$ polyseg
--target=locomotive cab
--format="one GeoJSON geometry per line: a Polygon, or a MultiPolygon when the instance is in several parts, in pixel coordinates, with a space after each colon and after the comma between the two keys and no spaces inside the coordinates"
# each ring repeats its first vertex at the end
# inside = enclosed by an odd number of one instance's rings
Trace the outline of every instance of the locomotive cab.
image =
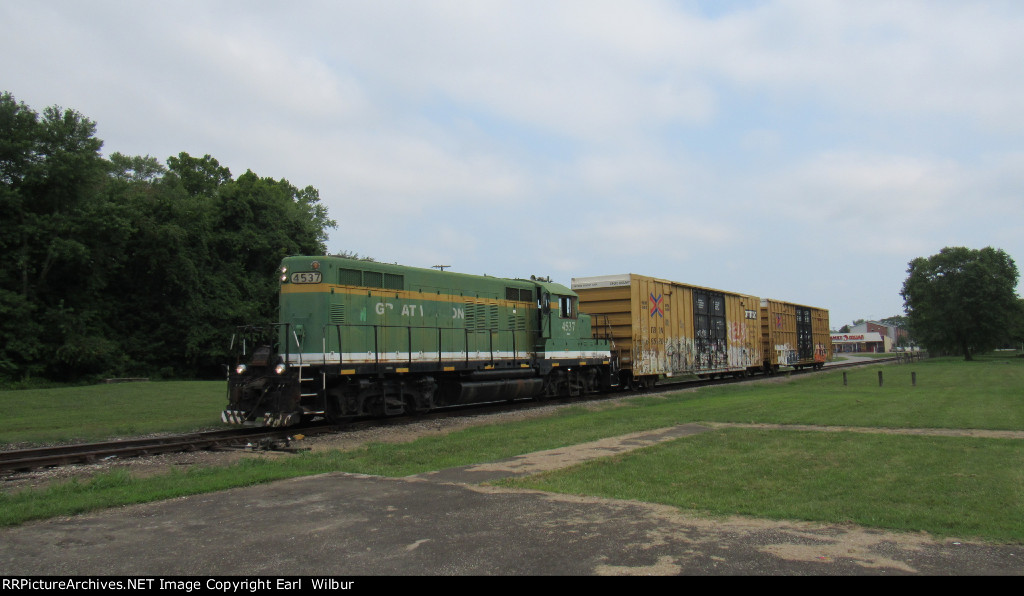
{"type": "Polygon", "coordinates": [[[541,289],[539,301],[540,321],[538,350],[544,352],[554,352],[599,346],[592,338],[591,319],[590,315],[579,312],[577,294],[564,286],[548,282],[537,282],[541,289]]]}
{"type": "Polygon", "coordinates": [[[546,395],[578,395],[589,392],[605,390],[618,386],[618,378],[611,363],[609,342],[606,338],[594,339],[590,315],[580,312],[578,295],[575,291],[556,283],[538,281],[539,291],[539,332],[537,338],[536,351],[541,363],[540,369],[547,382],[546,395]]]}

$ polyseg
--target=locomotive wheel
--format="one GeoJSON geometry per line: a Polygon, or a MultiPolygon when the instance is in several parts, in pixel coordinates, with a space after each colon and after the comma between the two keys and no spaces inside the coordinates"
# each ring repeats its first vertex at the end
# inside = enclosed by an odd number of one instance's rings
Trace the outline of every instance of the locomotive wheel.
{"type": "Polygon", "coordinates": [[[416,398],[412,395],[406,395],[404,409],[406,414],[412,416],[419,416],[425,414],[430,411],[430,407],[418,407],[416,398]]]}
{"type": "Polygon", "coordinates": [[[342,414],[343,410],[338,402],[340,398],[332,393],[329,393],[326,399],[325,408],[325,418],[331,423],[337,425],[342,425],[347,423],[351,419],[342,414]]]}

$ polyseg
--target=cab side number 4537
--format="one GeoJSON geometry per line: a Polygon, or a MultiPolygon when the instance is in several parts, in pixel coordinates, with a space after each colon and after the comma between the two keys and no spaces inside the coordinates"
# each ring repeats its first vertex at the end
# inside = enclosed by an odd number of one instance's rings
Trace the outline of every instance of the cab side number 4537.
{"type": "Polygon", "coordinates": [[[322,280],[322,272],[296,272],[291,275],[291,282],[297,284],[319,284],[322,280]]]}

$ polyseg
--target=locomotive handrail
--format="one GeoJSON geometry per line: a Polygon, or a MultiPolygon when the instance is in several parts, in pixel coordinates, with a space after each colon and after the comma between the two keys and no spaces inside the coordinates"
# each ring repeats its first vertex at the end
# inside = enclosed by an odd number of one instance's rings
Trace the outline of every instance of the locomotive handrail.
{"type": "MultiPolygon", "coordinates": [[[[301,368],[303,365],[303,360],[302,356],[301,343],[298,336],[297,332],[295,330],[291,330],[291,335],[295,340],[296,344],[298,359],[298,366],[301,368]]],[[[287,355],[286,357],[286,363],[287,361],[287,355]]]]}
{"type": "Polygon", "coordinates": [[[329,334],[329,327],[335,327],[338,347],[338,365],[345,363],[344,339],[342,333],[343,328],[349,329],[372,328],[374,336],[374,367],[379,370],[381,362],[380,331],[388,329],[405,329],[407,344],[407,360],[411,365],[413,361],[412,339],[414,330],[437,330],[436,342],[438,355],[438,363],[442,363],[444,359],[443,344],[443,333],[447,331],[455,333],[461,331],[463,336],[463,350],[464,362],[468,367],[470,360],[469,340],[471,334],[475,336],[488,334],[488,347],[487,352],[491,363],[495,360],[495,351],[494,343],[496,334],[510,333],[512,341],[512,357],[514,363],[519,361],[518,347],[516,341],[516,329],[490,329],[476,330],[460,327],[367,324],[325,323],[322,328],[322,362],[327,363],[327,338],[329,334]]]}

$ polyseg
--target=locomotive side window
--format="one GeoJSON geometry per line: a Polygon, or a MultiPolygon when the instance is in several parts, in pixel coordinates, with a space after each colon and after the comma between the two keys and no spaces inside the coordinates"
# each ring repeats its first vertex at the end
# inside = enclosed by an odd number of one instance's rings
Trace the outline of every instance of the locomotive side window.
{"type": "Polygon", "coordinates": [[[575,306],[576,299],[575,297],[559,296],[560,314],[560,318],[576,318],[576,304],[575,306]]]}

